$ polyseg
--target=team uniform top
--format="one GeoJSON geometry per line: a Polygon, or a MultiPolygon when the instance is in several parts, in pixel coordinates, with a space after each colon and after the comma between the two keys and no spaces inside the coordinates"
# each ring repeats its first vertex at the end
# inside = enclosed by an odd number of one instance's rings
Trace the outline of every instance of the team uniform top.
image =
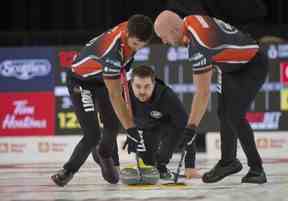
{"type": "MultiPolygon", "coordinates": [[[[174,135],[178,135],[182,133],[186,125],[188,120],[188,116],[183,105],[177,96],[172,89],[167,86],[162,80],[156,79],[155,86],[153,93],[149,101],[145,102],[142,102],[137,99],[134,94],[130,82],[129,85],[129,91],[131,99],[131,104],[133,113],[134,121],[138,128],[144,129],[151,129],[155,128],[159,126],[169,126],[174,135]]],[[[185,168],[195,168],[195,148],[196,147],[192,146],[187,149],[187,153],[185,157],[185,168]]]]}
{"type": "Polygon", "coordinates": [[[154,90],[151,97],[149,101],[145,102],[142,102],[137,99],[134,94],[129,82],[129,91],[131,99],[131,104],[135,123],[139,128],[144,129],[154,128],[159,125],[163,123],[168,123],[169,125],[179,129],[184,129],[186,125],[188,117],[184,107],[180,101],[177,96],[172,90],[172,89],[165,85],[163,81],[156,79],[155,86],[154,90]]]}
{"type": "Polygon", "coordinates": [[[106,79],[119,79],[121,69],[124,68],[128,71],[133,60],[135,52],[128,46],[125,38],[127,33],[127,22],[124,22],[98,36],[94,38],[89,42],[86,45],[75,59],[72,65],[72,71],[74,76],[84,81],[91,81],[91,80],[103,82],[103,76],[106,79]]]}
{"type": "Polygon", "coordinates": [[[230,72],[240,68],[241,64],[247,63],[255,56],[258,51],[259,47],[256,42],[247,34],[245,34],[234,27],[218,19],[207,16],[193,15],[185,17],[182,29],[184,33],[190,40],[188,47],[189,49],[189,59],[192,63],[193,73],[198,73],[205,72],[212,69],[206,66],[211,64],[218,65],[222,71],[226,72],[230,72]]]}

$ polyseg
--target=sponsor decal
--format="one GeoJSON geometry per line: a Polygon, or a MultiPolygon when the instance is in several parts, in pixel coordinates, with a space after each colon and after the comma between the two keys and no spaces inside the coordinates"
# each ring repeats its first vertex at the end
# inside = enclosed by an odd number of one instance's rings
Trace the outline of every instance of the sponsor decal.
{"type": "Polygon", "coordinates": [[[158,111],[154,110],[150,112],[150,115],[152,118],[159,119],[162,117],[162,113],[158,111]]]}
{"type": "Polygon", "coordinates": [[[189,58],[189,61],[196,61],[201,59],[205,56],[199,52],[194,54],[189,58]]]}
{"type": "Polygon", "coordinates": [[[259,130],[268,129],[275,130],[279,129],[279,125],[281,114],[281,112],[248,112],[246,115],[246,117],[249,122],[251,126],[254,130],[259,130]]]}
{"type": "Polygon", "coordinates": [[[48,142],[38,142],[38,150],[40,153],[57,152],[63,152],[65,151],[65,147],[67,147],[67,144],[63,143],[56,143],[50,142],[46,141],[48,142]]]}
{"type": "Polygon", "coordinates": [[[0,105],[6,105],[0,112],[0,131],[1,135],[50,135],[54,133],[54,115],[55,111],[54,98],[53,93],[47,92],[41,92],[37,93],[4,93],[0,94],[0,105]]]}
{"type": "Polygon", "coordinates": [[[24,153],[25,149],[27,146],[27,144],[23,143],[0,143],[0,154],[3,153],[1,154],[8,153],[24,153]]]}
{"type": "Polygon", "coordinates": [[[225,33],[230,34],[234,34],[238,32],[238,30],[234,27],[231,25],[224,22],[223,21],[216,18],[213,18],[216,23],[225,33]]]}
{"type": "Polygon", "coordinates": [[[54,85],[53,70],[54,63],[55,59],[55,53],[52,48],[0,48],[0,91],[4,91],[8,92],[13,91],[44,91],[53,90],[54,85]]]}
{"type": "Polygon", "coordinates": [[[105,61],[106,63],[111,64],[114,66],[121,67],[121,65],[120,61],[114,60],[107,58],[105,61]]]}
{"type": "Polygon", "coordinates": [[[16,78],[20,80],[28,80],[34,78],[32,77],[40,76],[44,76],[48,75],[51,71],[51,63],[46,59],[23,59],[19,60],[15,59],[17,60],[7,60],[3,61],[0,65],[0,75],[4,76],[5,77],[12,77],[16,78]]]}

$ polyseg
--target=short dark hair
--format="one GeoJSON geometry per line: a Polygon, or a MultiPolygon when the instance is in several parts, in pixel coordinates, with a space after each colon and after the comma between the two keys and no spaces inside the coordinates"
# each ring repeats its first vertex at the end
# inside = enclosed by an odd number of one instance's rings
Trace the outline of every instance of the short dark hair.
{"type": "Polygon", "coordinates": [[[143,15],[137,14],[135,14],[130,17],[128,21],[128,33],[129,37],[135,37],[139,39],[140,41],[147,42],[151,39],[153,32],[153,24],[152,20],[148,17],[143,15]]]}
{"type": "Polygon", "coordinates": [[[136,78],[136,76],[142,78],[150,77],[153,83],[155,81],[156,77],[156,75],[154,71],[151,67],[145,65],[141,65],[136,67],[132,70],[131,78],[132,82],[135,76],[136,78]]]}

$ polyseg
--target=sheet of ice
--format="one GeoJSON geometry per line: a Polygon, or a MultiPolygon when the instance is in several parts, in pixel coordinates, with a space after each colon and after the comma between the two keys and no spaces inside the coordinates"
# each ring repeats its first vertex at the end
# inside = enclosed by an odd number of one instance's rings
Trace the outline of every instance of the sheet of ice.
{"type": "MultiPolygon", "coordinates": [[[[105,182],[101,177],[99,167],[95,164],[90,162],[84,165],[80,171],[66,187],[56,187],[49,178],[54,172],[60,168],[62,164],[50,163],[33,164],[5,165],[0,165],[0,200],[3,201],[89,201],[97,200],[116,201],[127,201],[143,200],[150,201],[170,201],[168,200],[187,201],[195,200],[208,201],[288,201],[288,160],[281,159],[265,159],[264,162],[268,180],[268,183],[263,185],[251,184],[241,184],[241,178],[248,172],[247,164],[243,161],[245,168],[239,173],[226,178],[220,182],[213,184],[208,184],[202,183],[201,179],[194,179],[186,181],[187,185],[185,188],[164,188],[160,187],[142,188],[131,188],[122,184],[112,185],[105,182]]],[[[216,160],[206,159],[205,154],[202,154],[198,157],[197,164],[201,172],[204,172],[211,168],[217,161],[216,160]]],[[[170,166],[172,169],[176,167],[179,156],[175,156],[170,166]]],[[[131,162],[125,161],[123,165],[131,162]]]]}

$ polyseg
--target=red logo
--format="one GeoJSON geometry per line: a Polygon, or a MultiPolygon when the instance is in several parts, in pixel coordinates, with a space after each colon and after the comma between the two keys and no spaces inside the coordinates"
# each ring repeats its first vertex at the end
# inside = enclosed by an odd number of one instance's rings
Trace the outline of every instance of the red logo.
{"type": "Polygon", "coordinates": [[[55,127],[55,116],[54,118],[55,110],[55,100],[53,92],[37,92],[35,93],[0,93],[0,103],[1,107],[0,114],[0,136],[7,136],[11,135],[15,136],[28,135],[53,135],[55,127]]]}
{"type": "Polygon", "coordinates": [[[288,63],[281,63],[280,66],[280,79],[282,84],[288,85],[288,63]]]}
{"type": "Polygon", "coordinates": [[[257,123],[261,122],[259,123],[263,122],[264,118],[264,113],[262,112],[248,112],[246,115],[246,120],[247,118],[248,122],[253,123],[257,123]]]}
{"type": "Polygon", "coordinates": [[[271,129],[276,130],[279,128],[279,124],[281,115],[281,112],[250,112],[246,113],[246,118],[250,124],[253,129],[256,130],[271,129]]]}
{"type": "Polygon", "coordinates": [[[58,57],[59,55],[59,60],[61,67],[66,67],[66,68],[68,67],[69,68],[72,64],[75,57],[77,56],[78,52],[76,51],[61,51],[60,53],[59,51],[58,57]]]}

